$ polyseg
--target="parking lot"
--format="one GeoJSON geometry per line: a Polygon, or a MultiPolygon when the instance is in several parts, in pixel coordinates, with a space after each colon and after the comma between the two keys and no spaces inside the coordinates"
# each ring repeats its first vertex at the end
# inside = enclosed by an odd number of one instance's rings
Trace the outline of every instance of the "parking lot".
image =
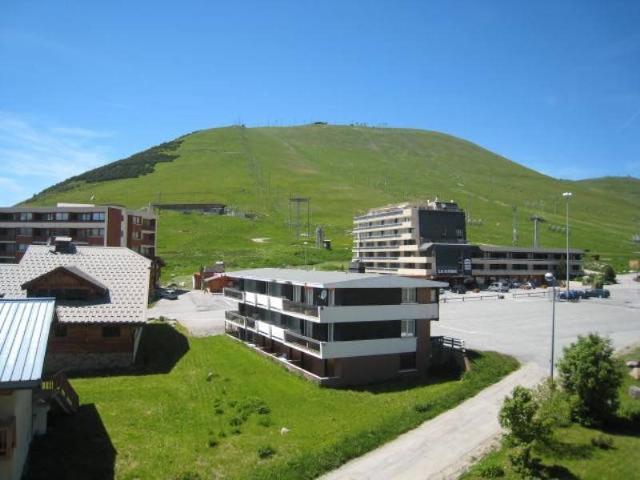
{"type": "MultiPolygon", "coordinates": [[[[513,297],[513,293],[545,292],[541,288],[533,291],[514,290],[503,294],[504,299],[488,298],[494,292],[469,293],[462,295],[447,293],[441,297],[440,321],[432,323],[432,335],[444,335],[463,339],[468,347],[484,350],[495,350],[511,354],[524,361],[532,361],[549,369],[550,353],[552,304],[550,295],[513,297]],[[456,299],[466,297],[464,301],[456,299]]],[[[561,354],[563,346],[570,344],[580,335],[594,332],[611,337],[616,348],[621,348],[640,342],[640,284],[632,281],[630,275],[620,275],[619,284],[606,287],[611,291],[611,299],[592,298],[576,302],[556,301],[556,359],[561,354]]]]}
{"type": "Polygon", "coordinates": [[[177,299],[173,300],[161,298],[148,311],[148,318],[158,318],[162,316],[169,319],[177,320],[188,329],[193,336],[203,336],[220,334],[224,332],[224,310],[229,309],[235,309],[237,303],[219,294],[212,294],[199,291],[187,291],[179,294],[177,299]]]}

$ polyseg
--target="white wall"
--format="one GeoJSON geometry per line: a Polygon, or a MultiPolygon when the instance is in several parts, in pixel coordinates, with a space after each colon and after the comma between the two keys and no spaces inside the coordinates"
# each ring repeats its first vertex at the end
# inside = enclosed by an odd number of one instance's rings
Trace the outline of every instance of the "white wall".
{"type": "Polygon", "coordinates": [[[323,307],[320,311],[320,323],[337,323],[367,321],[401,320],[406,319],[436,319],[438,316],[438,304],[419,304],[390,305],[352,306],[341,306],[323,307]]]}
{"type": "Polygon", "coordinates": [[[394,338],[352,341],[332,342],[322,343],[321,358],[339,358],[390,354],[415,352],[417,343],[416,337],[406,337],[402,338],[394,338]]]}
{"type": "Polygon", "coordinates": [[[16,447],[10,460],[0,460],[0,479],[5,480],[19,480],[22,474],[23,469],[28,453],[32,437],[32,392],[29,388],[24,390],[15,390],[9,395],[0,395],[0,417],[16,416],[16,434],[17,442],[16,447]]]}

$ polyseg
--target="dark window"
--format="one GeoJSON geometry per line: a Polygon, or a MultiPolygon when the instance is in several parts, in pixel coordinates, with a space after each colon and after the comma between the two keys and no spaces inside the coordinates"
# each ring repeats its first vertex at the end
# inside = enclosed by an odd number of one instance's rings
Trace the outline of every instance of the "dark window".
{"type": "Polygon", "coordinates": [[[118,326],[106,326],[102,328],[102,337],[108,338],[115,337],[119,337],[120,335],[120,327],[118,326]]]}
{"type": "Polygon", "coordinates": [[[402,295],[401,289],[397,288],[355,288],[351,289],[335,289],[335,305],[344,306],[371,305],[397,305],[401,303],[402,295]]]}
{"type": "Polygon", "coordinates": [[[373,339],[392,338],[399,338],[401,335],[401,320],[394,321],[380,321],[358,322],[338,323],[334,325],[334,341],[345,341],[373,339]]]}
{"type": "Polygon", "coordinates": [[[55,322],[54,327],[54,336],[57,337],[66,337],[67,335],[67,326],[66,324],[62,324],[58,322],[55,322]]]}
{"type": "Polygon", "coordinates": [[[414,351],[409,353],[404,353],[400,354],[400,370],[411,370],[416,368],[416,355],[414,351]]]}

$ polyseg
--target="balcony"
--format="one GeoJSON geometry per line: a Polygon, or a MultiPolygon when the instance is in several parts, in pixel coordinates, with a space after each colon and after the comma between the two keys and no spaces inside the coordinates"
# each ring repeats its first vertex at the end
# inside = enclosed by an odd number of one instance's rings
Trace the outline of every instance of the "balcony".
{"type": "Polygon", "coordinates": [[[242,301],[244,300],[244,292],[235,288],[227,287],[223,289],[224,296],[231,298],[233,298],[237,300],[242,301]]]}
{"type": "Polygon", "coordinates": [[[243,316],[237,312],[228,310],[226,311],[225,312],[225,319],[243,328],[247,327],[246,326],[246,317],[243,316]]]}
{"type": "Polygon", "coordinates": [[[282,309],[287,312],[292,312],[296,313],[315,317],[319,317],[319,309],[317,305],[309,305],[304,303],[291,301],[292,300],[283,299],[282,304],[282,309]]]}
{"type": "Polygon", "coordinates": [[[292,344],[302,347],[313,352],[320,353],[321,349],[322,342],[318,340],[308,337],[289,331],[284,331],[284,342],[292,344]]]}

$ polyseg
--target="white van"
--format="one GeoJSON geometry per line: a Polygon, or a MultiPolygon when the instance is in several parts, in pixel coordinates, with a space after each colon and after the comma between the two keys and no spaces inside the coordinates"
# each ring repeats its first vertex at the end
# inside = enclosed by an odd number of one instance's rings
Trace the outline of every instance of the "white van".
{"type": "Polygon", "coordinates": [[[494,282],[489,285],[488,290],[491,291],[500,292],[505,293],[509,291],[509,288],[507,283],[503,282],[494,282]]]}

